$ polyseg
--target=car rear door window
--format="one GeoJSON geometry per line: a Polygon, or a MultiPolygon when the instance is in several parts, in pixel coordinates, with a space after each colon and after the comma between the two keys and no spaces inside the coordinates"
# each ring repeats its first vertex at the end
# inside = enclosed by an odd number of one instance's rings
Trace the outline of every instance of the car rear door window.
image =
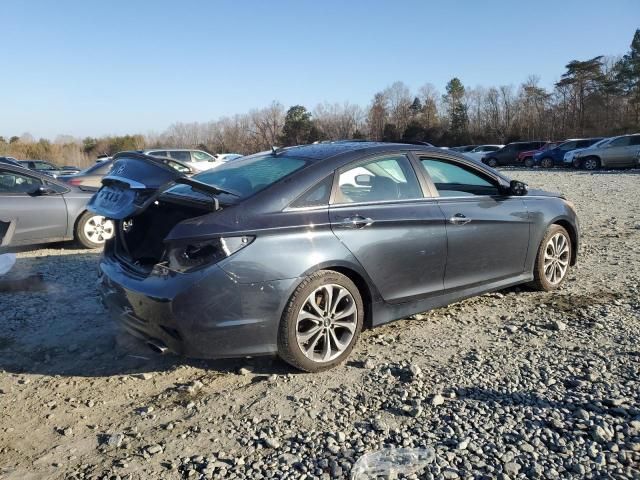
{"type": "Polygon", "coordinates": [[[379,158],[358,164],[340,173],[338,181],[338,188],[334,203],[348,203],[388,201],[423,198],[423,195],[417,177],[409,160],[405,155],[393,155],[379,158]]]}
{"type": "Polygon", "coordinates": [[[330,195],[333,183],[333,175],[329,176],[308,190],[291,204],[291,208],[307,208],[321,206],[328,206],[330,195]]]}
{"type": "Polygon", "coordinates": [[[151,151],[153,152],[149,152],[149,155],[153,156],[162,157],[167,157],[167,151],[151,151]]]}
{"type": "Polygon", "coordinates": [[[630,145],[632,146],[636,146],[640,145],[640,135],[635,135],[631,137],[630,138],[630,145]]]}
{"type": "Polygon", "coordinates": [[[421,163],[434,184],[440,196],[445,197],[467,196],[480,195],[491,196],[500,194],[497,184],[494,180],[471,167],[463,164],[448,160],[432,158],[421,158],[421,163]]]}

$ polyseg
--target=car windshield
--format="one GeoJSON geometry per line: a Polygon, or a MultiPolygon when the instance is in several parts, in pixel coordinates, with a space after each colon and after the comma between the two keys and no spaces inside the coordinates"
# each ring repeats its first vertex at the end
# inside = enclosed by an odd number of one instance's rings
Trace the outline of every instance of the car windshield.
{"type": "MultiPolygon", "coordinates": [[[[230,163],[226,163],[214,169],[195,175],[193,178],[199,181],[236,194],[240,198],[246,198],[258,192],[307,165],[308,161],[304,159],[289,157],[280,157],[269,154],[247,157],[230,163]]],[[[169,189],[167,193],[180,194],[189,194],[193,191],[192,187],[185,185],[179,185],[169,189]]]]}
{"type": "Polygon", "coordinates": [[[612,138],[606,138],[597,142],[591,146],[592,148],[601,147],[607,144],[614,139],[612,138]]]}

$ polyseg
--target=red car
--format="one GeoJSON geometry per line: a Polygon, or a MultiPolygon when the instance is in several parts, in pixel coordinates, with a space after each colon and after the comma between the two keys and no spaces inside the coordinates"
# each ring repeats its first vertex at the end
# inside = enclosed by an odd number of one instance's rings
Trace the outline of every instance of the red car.
{"type": "Polygon", "coordinates": [[[562,142],[557,141],[552,142],[547,142],[541,147],[539,149],[520,152],[517,156],[518,163],[524,163],[525,166],[529,168],[533,167],[533,155],[539,152],[543,152],[544,151],[555,147],[562,142]]]}

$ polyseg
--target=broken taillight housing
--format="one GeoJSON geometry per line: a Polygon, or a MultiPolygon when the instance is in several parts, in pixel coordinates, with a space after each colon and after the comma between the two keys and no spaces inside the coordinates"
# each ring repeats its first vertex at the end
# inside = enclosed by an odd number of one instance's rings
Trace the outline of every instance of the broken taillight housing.
{"type": "Polygon", "coordinates": [[[171,247],[168,251],[168,269],[183,273],[205,267],[216,263],[232,255],[238,251],[252,243],[255,237],[251,236],[238,236],[236,237],[224,237],[202,242],[196,242],[185,245],[171,247]]]}

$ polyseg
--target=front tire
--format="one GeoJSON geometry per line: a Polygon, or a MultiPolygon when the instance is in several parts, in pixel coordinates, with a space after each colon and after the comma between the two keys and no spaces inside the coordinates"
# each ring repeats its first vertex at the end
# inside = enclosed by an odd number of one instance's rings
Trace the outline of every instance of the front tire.
{"type": "Polygon", "coordinates": [[[487,165],[493,168],[494,168],[498,166],[498,163],[496,159],[495,158],[491,158],[487,160],[487,165]]]}
{"type": "Polygon", "coordinates": [[[533,168],[535,164],[533,158],[531,157],[527,157],[524,161],[524,163],[525,167],[529,168],[533,168]]]}
{"type": "Polygon", "coordinates": [[[530,284],[534,289],[542,291],[550,291],[558,289],[566,278],[571,262],[573,246],[568,232],[561,225],[553,224],[547,230],[538,250],[534,268],[534,281],[530,284]]]}
{"type": "Polygon", "coordinates": [[[88,211],[85,211],[80,217],[76,224],[75,237],[78,243],[84,247],[93,249],[102,247],[107,239],[112,238],[115,232],[115,226],[113,221],[109,220],[104,217],[88,211]]]}
{"type": "Polygon", "coordinates": [[[364,308],[361,296],[355,284],[346,276],[334,271],[323,270],[315,273],[303,280],[292,295],[283,313],[278,332],[278,354],[283,360],[300,370],[308,372],[317,372],[329,369],[344,361],[350,354],[360,334],[364,318],[364,308]]]}
{"type": "Polygon", "coordinates": [[[541,167],[546,168],[548,169],[553,167],[554,164],[552,159],[548,157],[543,158],[540,163],[541,165],[541,167]]]}
{"type": "Polygon", "coordinates": [[[596,157],[586,157],[582,162],[582,167],[586,170],[591,171],[599,169],[601,164],[600,165],[600,160],[596,157]]]}

